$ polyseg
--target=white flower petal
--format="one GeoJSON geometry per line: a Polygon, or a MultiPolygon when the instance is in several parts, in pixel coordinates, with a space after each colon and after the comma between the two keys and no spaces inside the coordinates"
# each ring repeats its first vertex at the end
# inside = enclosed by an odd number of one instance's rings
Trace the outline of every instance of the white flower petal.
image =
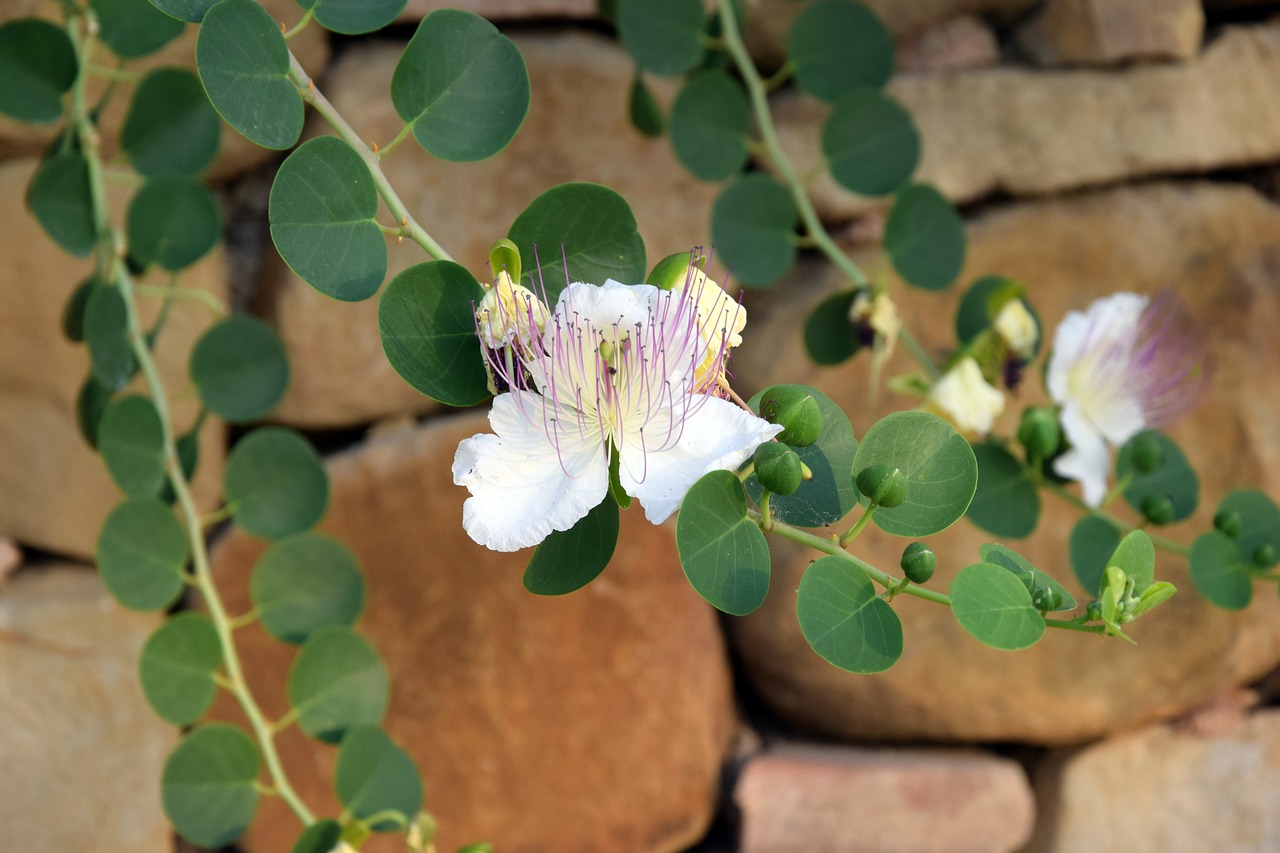
{"type": "Polygon", "coordinates": [[[1141,316],[1148,303],[1148,298],[1137,294],[1123,292],[1093,301],[1086,312],[1069,312],[1057,328],[1046,376],[1048,391],[1055,402],[1063,403],[1072,396],[1076,387],[1095,387],[1101,384],[1111,384],[1109,379],[1123,362],[1133,344],[1141,316]]]}
{"type": "Polygon", "coordinates": [[[534,423],[522,415],[514,395],[507,393],[495,398],[489,420],[496,434],[479,434],[460,442],[452,468],[455,484],[464,486],[472,493],[463,506],[463,527],[476,542],[497,551],[513,551],[536,545],[553,531],[567,530],[602,501],[608,489],[608,463],[600,436],[580,435],[576,425],[555,435],[559,446],[554,446],[541,420],[542,398],[530,393],[522,395],[521,405],[540,409],[528,412],[534,423]]]}
{"type": "MultiPolygon", "coordinates": [[[[683,420],[683,430],[670,446],[662,450],[644,449],[639,436],[628,436],[629,441],[620,448],[620,482],[626,492],[641,502],[650,523],[662,523],[673,514],[694,482],[709,471],[736,468],[752,454],[757,446],[781,432],[783,427],[768,422],[723,399],[708,396],[683,420]]],[[[651,422],[662,422],[669,416],[658,412],[651,422]]]]}
{"type": "Polygon", "coordinates": [[[1064,432],[1071,445],[1070,449],[1054,461],[1053,466],[1056,473],[1063,477],[1079,481],[1082,485],[1084,501],[1090,506],[1099,506],[1106,493],[1108,476],[1111,469],[1111,455],[1102,433],[1080,410],[1074,403],[1068,402],[1062,411],[1061,421],[1064,432]]]}
{"type": "Polygon", "coordinates": [[[977,362],[972,357],[964,357],[935,383],[929,394],[929,402],[951,420],[960,431],[984,434],[990,432],[994,421],[1003,411],[1005,402],[1003,393],[987,383],[977,362]]]}

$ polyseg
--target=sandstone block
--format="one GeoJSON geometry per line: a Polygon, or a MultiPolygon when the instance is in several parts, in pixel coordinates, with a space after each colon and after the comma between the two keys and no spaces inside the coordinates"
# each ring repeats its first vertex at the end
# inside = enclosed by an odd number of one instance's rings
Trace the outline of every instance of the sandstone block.
{"type": "Polygon", "coordinates": [[[1069,0],[1051,0],[1035,16],[1020,28],[1016,36],[1017,43],[1033,60],[1042,65],[1106,65],[1135,60],[1167,59],[1186,60],[1198,53],[1204,28],[1204,10],[1199,0],[1069,0]]]}
{"type": "Polygon", "coordinates": [[[416,21],[439,9],[460,9],[473,12],[495,22],[544,18],[590,19],[596,17],[597,0],[409,0],[400,17],[400,21],[416,21]]]}
{"type": "Polygon", "coordinates": [[[1000,50],[993,30],[980,19],[972,15],[960,15],[921,30],[916,31],[901,39],[896,57],[897,70],[908,73],[953,71],[998,65],[1000,61],[1000,50]]]}

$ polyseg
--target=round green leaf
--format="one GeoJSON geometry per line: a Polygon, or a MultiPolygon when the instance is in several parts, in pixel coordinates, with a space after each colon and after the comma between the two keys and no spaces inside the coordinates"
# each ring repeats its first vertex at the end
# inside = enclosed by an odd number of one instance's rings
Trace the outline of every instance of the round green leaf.
{"type": "Polygon", "coordinates": [[[753,173],[742,177],[723,191],[714,202],[711,226],[713,241],[725,264],[731,265],[737,279],[747,286],[766,286],[775,282],[791,268],[796,256],[795,228],[797,213],[794,202],[786,189],[774,179],[762,173],[753,173]]]}
{"type": "MultiPolygon", "coordinates": [[[[803,527],[818,527],[842,519],[858,503],[858,493],[849,474],[859,446],[851,424],[842,409],[828,397],[815,389],[804,387],[818,405],[822,424],[817,440],[808,446],[792,448],[813,474],[813,479],[802,482],[796,492],[787,496],[773,495],[770,507],[790,524],[803,527]]],[[[747,480],[746,487],[753,500],[758,501],[762,494],[758,479],[754,475],[747,480]]],[[[759,411],[760,400],[777,386],[770,386],[747,401],[754,411],[759,411]]]]}
{"type": "Polygon", "coordinates": [[[862,4],[848,0],[823,0],[808,7],[795,19],[787,39],[787,52],[793,65],[797,83],[808,92],[824,100],[833,101],[849,91],[861,87],[882,87],[892,74],[894,67],[894,47],[891,35],[877,16],[862,4]]]}
{"type": "Polygon", "coordinates": [[[1045,632],[1045,618],[1034,608],[1029,590],[1016,575],[1000,566],[985,562],[968,566],[958,573],[950,588],[953,612],[963,628],[980,642],[999,649],[1016,650],[1027,648],[1035,644],[1045,632]]]}
{"type": "Polygon", "coordinates": [[[850,312],[857,296],[857,290],[833,294],[822,301],[807,318],[804,330],[804,339],[807,352],[813,361],[821,365],[832,365],[841,363],[854,355],[866,343],[859,335],[858,330],[850,318],[850,312]]]}
{"type": "Polygon", "coordinates": [[[179,834],[189,842],[203,848],[220,848],[238,839],[253,820],[259,796],[255,783],[260,763],[259,753],[253,741],[237,727],[222,722],[197,728],[186,736],[167,758],[162,777],[162,796],[165,813],[179,834]]]}
{"type": "Polygon", "coordinates": [[[1122,492],[1126,502],[1140,512],[1144,500],[1151,496],[1168,497],[1174,508],[1173,522],[1190,517],[1198,505],[1199,485],[1198,476],[1178,446],[1166,435],[1157,431],[1145,431],[1133,437],[1121,447],[1116,459],[1116,472],[1119,479],[1132,475],[1132,479],[1122,492]],[[1160,463],[1150,472],[1138,472],[1133,466],[1133,442],[1153,440],[1160,448],[1160,463]]]}
{"type": "Polygon", "coordinates": [[[377,724],[383,719],[389,696],[389,677],[385,666],[373,648],[360,636],[345,628],[331,627],[313,633],[301,649],[289,670],[286,687],[291,705],[299,712],[299,725],[307,735],[322,741],[336,744],[351,727],[377,724]]]}
{"type": "Polygon", "coordinates": [[[70,89],[76,78],[78,65],[73,45],[63,29],[43,20],[31,18],[6,21],[0,28],[0,80],[6,81],[0,88],[0,112],[23,122],[36,123],[53,123],[63,116],[62,95],[70,89]]]}
{"type": "Polygon", "coordinates": [[[337,847],[342,835],[342,825],[331,819],[325,819],[313,824],[302,833],[289,853],[331,853],[337,847]]]}
{"type": "Polygon", "coordinates": [[[768,547],[763,533],[747,515],[745,491],[737,476],[731,471],[712,471],[697,481],[685,496],[677,517],[676,540],[682,567],[694,590],[716,608],[734,615],[745,615],[755,610],[763,603],[768,591],[771,565],[768,547]]]}
{"type": "Polygon", "coordinates": [[[84,318],[89,298],[97,288],[105,286],[100,278],[94,275],[76,287],[65,304],[62,317],[63,333],[69,341],[78,343],[84,341],[84,318]]]}
{"type": "Polygon", "coordinates": [[[189,545],[185,529],[166,505],[154,498],[134,498],[117,505],[105,519],[96,546],[96,561],[104,583],[113,596],[125,607],[137,610],[157,610],[170,606],[184,590],[182,572],[189,555],[189,545]]]}
{"type": "Polygon", "coordinates": [[[577,182],[558,185],[542,193],[515,219],[507,236],[520,248],[524,284],[540,295],[544,294],[549,308],[553,308],[560,293],[568,283],[564,280],[566,267],[572,280],[601,284],[609,277],[623,283],[642,282],[646,269],[645,247],[630,207],[617,192],[597,184],[577,182]]]}
{"type": "Polygon", "coordinates": [[[91,373],[83,383],[77,395],[75,407],[77,424],[83,438],[89,446],[96,449],[98,441],[98,431],[101,418],[111,400],[113,392],[99,383],[91,373]]]}
{"type": "Polygon", "coordinates": [[[1219,512],[1238,513],[1241,520],[1241,531],[1236,540],[1242,554],[1246,560],[1251,560],[1258,548],[1268,545],[1280,551],[1280,508],[1265,494],[1252,490],[1237,490],[1228,494],[1219,505],[1219,512]]]}
{"type": "Polygon", "coordinates": [[[298,276],[327,295],[343,301],[360,301],[373,295],[381,285],[387,271],[387,243],[376,220],[379,198],[368,168],[352,148],[337,137],[321,136],[304,143],[287,158],[276,174],[270,194],[269,213],[271,236],[282,258],[298,276]]]}
{"type": "Polygon", "coordinates": [[[804,636],[816,653],[837,667],[854,673],[871,673],[883,671],[892,666],[902,654],[903,639],[901,622],[890,605],[879,597],[870,578],[850,562],[834,556],[825,556],[812,563],[802,577],[797,593],[797,616],[804,636]]]}
{"type": "Polygon", "coordinates": [[[1041,505],[1038,491],[1016,459],[999,443],[985,442],[972,446],[978,468],[978,479],[975,493],[966,513],[970,520],[979,527],[997,536],[1009,538],[1024,538],[1034,531],[1038,522],[1041,505]]]}
{"type": "Polygon", "coordinates": [[[460,162],[480,161],[501,151],[516,134],[529,108],[530,88],[524,60],[515,44],[488,21],[470,12],[442,8],[423,18],[398,62],[392,79],[391,96],[398,115],[413,126],[413,136],[426,151],[442,159],[460,162]]]}
{"type": "Polygon", "coordinates": [[[224,493],[234,521],[250,534],[268,539],[280,539],[310,528],[323,516],[328,502],[328,479],[319,456],[309,442],[295,431],[281,427],[260,427],[242,438],[231,450],[224,469],[224,493]]]}
{"type": "Polygon", "coordinates": [[[108,391],[116,391],[124,387],[132,378],[138,369],[128,330],[126,305],[118,289],[109,285],[94,290],[89,296],[85,309],[83,332],[89,353],[94,379],[108,391]]]}
{"type": "Polygon", "coordinates": [[[701,0],[618,0],[615,20],[620,42],[641,68],[658,75],[671,76],[682,74],[696,67],[703,58],[703,8],[701,0]]]}
{"type": "MultiPolygon", "coordinates": [[[[422,808],[423,788],[418,770],[411,756],[398,746],[379,728],[361,727],[352,729],[342,741],[335,770],[334,785],[340,802],[356,819],[364,820],[383,812],[396,812],[403,816],[406,823],[422,808]]],[[[380,820],[370,826],[375,831],[388,831],[400,828],[394,820],[380,820]]]]}
{"type": "Polygon", "coordinates": [[[98,447],[112,480],[130,497],[152,497],[158,495],[165,482],[165,450],[163,426],[154,405],[147,397],[130,395],[115,400],[107,407],[99,423],[98,447]]]}
{"type": "Polygon", "coordinates": [[[347,35],[357,35],[381,29],[395,21],[406,5],[406,0],[298,0],[300,7],[313,11],[315,20],[328,30],[347,35]]]}
{"type": "Polygon", "coordinates": [[[1148,534],[1141,530],[1133,530],[1123,537],[1108,561],[1107,567],[1116,566],[1125,573],[1126,577],[1134,582],[1134,592],[1139,595],[1154,582],[1155,552],[1154,546],[1148,534]]]}
{"type": "Polygon", "coordinates": [[[837,99],[823,127],[822,148],[832,175],[845,188],[864,195],[877,196],[891,192],[908,179],[915,170],[920,156],[920,138],[909,113],[895,100],[874,89],[864,88],[848,92],[837,99]]]}
{"type": "Polygon", "coordinates": [[[26,199],[27,205],[46,232],[59,246],[74,256],[85,257],[92,251],[96,236],[88,164],[83,155],[75,150],[65,150],[48,157],[36,171],[28,188],[26,199]]]}
{"type": "Polygon", "coordinates": [[[149,0],[154,6],[174,18],[191,23],[201,23],[206,13],[219,0],[149,0]]]}
{"type": "Polygon", "coordinates": [[[135,169],[145,176],[168,174],[197,175],[213,161],[218,149],[221,125],[217,114],[210,103],[198,78],[186,69],[160,68],[149,72],[138,85],[133,95],[121,132],[121,145],[135,169]]]}
{"type": "Polygon", "coordinates": [[[131,258],[144,268],[154,263],[169,271],[178,271],[192,264],[211,250],[221,236],[222,222],[216,199],[206,186],[189,178],[175,175],[155,177],[148,181],[131,201],[127,214],[127,231],[131,258]]]}
{"type": "Polygon", "coordinates": [[[664,121],[661,109],[642,76],[638,72],[632,82],[629,94],[629,116],[634,127],[646,136],[660,136],[664,130],[664,121]]]}
{"type": "Polygon", "coordinates": [[[227,123],[251,141],[265,148],[281,150],[292,147],[300,136],[304,119],[303,103],[297,89],[288,76],[290,66],[288,48],[283,35],[270,13],[253,0],[220,0],[205,14],[196,45],[196,60],[201,80],[214,107],[227,123]]]}
{"type": "Polygon", "coordinates": [[[205,714],[212,705],[217,688],[213,675],[223,661],[222,648],[215,627],[207,617],[196,613],[185,612],[173,616],[152,633],[143,648],[139,662],[140,681],[146,699],[158,716],[175,725],[184,726],[193,723],[205,714]]]}
{"type": "Polygon", "coordinates": [[[968,442],[944,420],[932,414],[917,411],[894,413],[875,423],[865,434],[853,460],[852,469],[854,473],[873,466],[883,465],[899,469],[907,482],[907,497],[903,503],[893,508],[879,507],[872,518],[880,528],[895,535],[919,538],[937,533],[947,528],[965,513],[976,491],[978,473],[976,457],[968,442]]]}
{"type": "Polygon", "coordinates": [[[922,184],[912,184],[899,191],[886,222],[883,244],[897,270],[908,283],[927,290],[939,290],[948,287],[960,273],[966,255],[966,238],[963,220],[953,206],[933,187],[922,184]]]}
{"type": "Polygon", "coordinates": [[[250,578],[250,594],[264,629],[275,638],[288,643],[299,644],[304,642],[316,631],[330,626],[347,627],[353,626],[363,609],[365,598],[364,581],[356,558],[341,542],[327,535],[303,532],[273,544],[259,559],[250,578]]]}
{"type": "Polygon", "coordinates": [[[272,327],[258,318],[232,314],[205,332],[193,349],[190,362],[190,373],[205,407],[228,422],[241,423],[256,420],[266,415],[278,404],[288,387],[290,370],[283,344],[272,327]]]}
{"type": "Polygon", "coordinates": [[[472,275],[459,265],[448,261],[433,261],[409,267],[391,280],[379,300],[378,317],[383,349],[392,367],[412,386],[432,398],[453,406],[473,405],[490,397],[473,308],[483,295],[483,290],[472,275]]]}
{"type": "Polygon", "coordinates": [[[692,75],[678,94],[672,106],[670,121],[670,135],[675,152],[683,165],[697,177],[710,181],[720,181],[740,171],[749,158],[750,106],[741,86],[722,70],[705,70],[692,75]]]}
{"type": "Polygon", "coordinates": [[[1113,524],[1100,517],[1089,515],[1080,519],[1073,528],[1069,542],[1069,554],[1072,567],[1078,581],[1089,594],[1095,596],[1099,595],[1103,576],[1111,557],[1121,540],[1120,532],[1113,524]]]}
{"type": "Polygon", "coordinates": [[[159,10],[149,0],[90,0],[89,5],[95,14],[100,28],[99,36],[117,56],[124,58],[138,58],[153,53],[181,34],[185,26],[183,22],[159,10]]]}
{"type": "Polygon", "coordinates": [[[1201,535],[1193,542],[1189,559],[1191,577],[1198,590],[1212,603],[1225,609],[1240,610],[1248,606],[1253,596],[1253,585],[1246,559],[1236,541],[1217,531],[1211,531],[1201,535]]]}
{"type": "Polygon", "coordinates": [[[1034,598],[1036,591],[1043,589],[1050,589],[1057,592],[1061,603],[1053,610],[1058,611],[1073,610],[1078,603],[1068,590],[1052,577],[1033,566],[1029,561],[1013,550],[995,543],[989,543],[979,547],[980,555],[985,562],[1005,568],[1019,578],[1034,598]]]}
{"type": "Polygon", "coordinates": [[[620,525],[618,504],[607,494],[602,502],[569,530],[553,532],[537,546],[526,569],[523,580],[525,588],[532,593],[540,595],[560,595],[575,591],[593,580],[604,570],[614,553],[620,525]]]}

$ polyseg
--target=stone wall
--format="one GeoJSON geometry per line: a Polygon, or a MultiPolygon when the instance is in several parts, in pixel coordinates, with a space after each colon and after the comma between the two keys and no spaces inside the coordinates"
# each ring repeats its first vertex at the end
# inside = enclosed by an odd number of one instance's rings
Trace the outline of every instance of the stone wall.
{"type": "MultiPolygon", "coordinates": [[[[418,759],[446,850],[483,837],[510,851],[998,851],[1280,849],[1280,721],[1273,672],[1280,663],[1280,601],[1269,594],[1235,615],[1205,605],[1176,560],[1159,566],[1184,592],[1140,625],[1138,646],[1058,635],[1021,654],[981,648],[940,607],[900,600],[907,651],[890,673],[859,677],[834,670],[808,650],[794,618],[794,587],[809,557],[779,547],[770,599],[750,618],[720,619],[692,592],[677,565],[671,529],[625,514],[621,555],[592,586],[559,600],[531,597],[519,582],[526,555],[498,555],[473,546],[458,524],[463,494],[448,475],[457,441],[487,427],[482,413],[448,413],[404,384],[382,357],[374,300],[354,305],[327,301],[271,254],[263,212],[276,158],[227,131],[214,168],[234,238],[187,279],[274,322],[292,352],[294,383],[275,419],[321,437],[334,490],[325,528],[351,545],[369,576],[370,599],[361,624],[394,673],[388,728],[418,759]]],[[[1280,495],[1280,61],[1280,1],[1253,0],[874,0],[901,47],[892,93],[910,109],[924,138],[921,174],[962,207],[971,240],[963,282],[996,271],[1027,281],[1038,310],[1052,321],[1108,291],[1176,289],[1203,323],[1221,368],[1209,399],[1173,432],[1202,473],[1202,528],[1225,489],[1247,483],[1280,495]]],[[[0,542],[23,549],[0,548],[0,833],[32,850],[170,851],[174,846],[158,804],[159,767],[176,734],[149,716],[135,678],[137,649],[156,621],[115,606],[87,567],[100,519],[119,495],[74,428],[74,398],[88,364],[59,334],[61,306],[87,269],[58,251],[27,215],[21,199],[47,136],[0,120],[0,542]]],[[[456,4],[493,17],[525,53],[534,92],[528,119],[512,147],[485,163],[445,166],[407,144],[385,161],[389,176],[421,223],[472,271],[482,272],[487,247],[538,192],[560,181],[593,180],[616,188],[631,202],[652,259],[709,241],[707,215],[718,188],[688,176],[665,140],[642,137],[626,121],[631,60],[590,21],[593,0],[470,0],[456,4]]],[[[744,296],[752,321],[734,368],[745,393],[781,379],[815,384],[847,409],[858,433],[902,401],[869,393],[866,361],[819,369],[804,358],[797,325],[819,298],[843,284],[827,264],[805,257],[783,284],[744,296]]],[[[402,26],[379,38],[329,40],[313,26],[293,44],[326,93],[367,140],[390,141],[400,126],[383,92],[412,22],[445,2],[410,0],[402,26]]],[[[819,212],[856,253],[880,230],[880,208],[820,177],[812,186],[819,212]]],[[[806,171],[826,107],[790,89],[772,96],[784,144],[806,171]]],[[[290,652],[251,628],[239,635],[268,713],[282,713],[290,652]]],[[[281,746],[304,798],[327,810],[334,751],[288,732],[281,746]]],[[[931,350],[946,347],[957,296],[896,290],[918,338],[931,350]]],[[[233,612],[245,610],[245,578],[263,544],[234,532],[217,540],[213,559],[233,612]]],[[[802,1],[749,0],[751,49],[769,67],[802,1]]],[[[1070,512],[1052,511],[1026,554],[1065,581],[1070,512]]],[[[251,853],[287,850],[298,827],[270,801],[241,847],[251,853]]],[[[160,362],[176,378],[203,310],[195,303],[176,307],[160,362]]],[[[226,431],[207,424],[197,485],[207,505],[215,501],[226,431]]],[[[987,537],[963,521],[940,538],[939,551],[971,554],[987,537]]],[[[895,564],[901,543],[872,531],[858,544],[873,563],[895,564]]],[[[0,0],[0,18],[51,13],[55,4],[0,0]]],[[[408,244],[392,247],[391,274],[423,258],[408,244]]],[[[160,61],[191,64],[191,32],[160,61]]],[[[294,21],[292,2],[267,0],[273,15],[294,21]]],[[[658,99],[669,103],[675,87],[656,80],[658,99]]]]}

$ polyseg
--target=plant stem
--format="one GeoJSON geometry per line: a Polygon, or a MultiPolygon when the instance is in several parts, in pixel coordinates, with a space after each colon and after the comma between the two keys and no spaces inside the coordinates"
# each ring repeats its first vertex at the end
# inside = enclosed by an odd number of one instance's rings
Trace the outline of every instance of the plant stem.
{"type": "Polygon", "coordinates": [[[138,296],[168,300],[183,299],[200,303],[220,318],[226,315],[226,308],[212,293],[196,289],[173,286],[161,286],[134,284],[134,291],[138,296]]]}
{"type": "Polygon", "coordinates": [[[402,141],[408,137],[412,129],[412,123],[406,123],[402,129],[392,141],[380,149],[375,149],[373,153],[380,159],[390,154],[402,141]]]}
{"type": "MultiPolygon", "coordinates": [[[[1103,519],[1123,533],[1127,533],[1139,528],[1126,522],[1114,515],[1098,508],[1092,507],[1057,483],[1045,480],[1042,484],[1045,489],[1067,503],[1087,514],[1103,519]]],[[[1155,547],[1186,559],[1190,557],[1190,548],[1164,536],[1152,533],[1148,533],[1155,547]]]]}
{"type": "Polygon", "coordinates": [[[298,34],[309,24],[313,17],[314,13],[314,6],[310,9],[308,9],[300,21],[291,28],[283,31],[283,35],[286,40],[290,40],[298,34]]]}
{"type": "Polygon", "coordinates": [[[877,505],[873,504],[867,507],[853,527],[839,538],[839,543],[842,548],[854,541],[870,521],[875,511],[877,505]]]}

